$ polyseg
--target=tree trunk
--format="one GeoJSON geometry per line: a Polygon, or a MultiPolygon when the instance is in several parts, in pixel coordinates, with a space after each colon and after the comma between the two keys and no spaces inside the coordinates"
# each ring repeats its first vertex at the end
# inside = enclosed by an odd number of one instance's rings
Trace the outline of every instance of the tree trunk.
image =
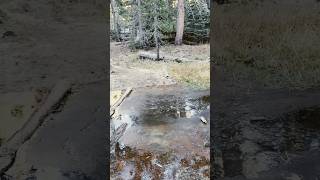
{"type": "Polygon", "coordinates": [[[158,17],[156,14],[154,17],[154,38],[157,50],[157,56],[156,60],[160,60],[159,49],[160,47],[159,46],[158,37],[159,39],[158,28],[158,17]]]}
{"type": "Polygon", "coordinates": [[[116,9],[116,5],[115,0],[111,0],[111,10],[113,15],[113,19],[114,29],[117,42],[118,41],[120,41],[119,30],[118,15],[118,11],[116,9]]]}
{"type": "Polygon", "coordinates": [[[209,10],[210,8],[210,0],[206,0],[207,6],[209,10]]]}
{"type": "Polygon", "coordinates": [[[142,26],[142,20],[141,5],[141,0],[137,0],[138,8],[138,13],[137,11],[138,15],[138,35],[137,33],[138,38],[137,38],[141,46],[145,45],[144,44],[144,34],[142,26]]]}
{"type": "Polygon", "coordinates": [[[178,0],[178,4],[177,6],[178,10],[177,21],[176,31],[175,44],[177,45],[181,45],[182,43],[183,34],[184,30],[184,19],[185,13],[184,4],[184,0],[178,0]]]}

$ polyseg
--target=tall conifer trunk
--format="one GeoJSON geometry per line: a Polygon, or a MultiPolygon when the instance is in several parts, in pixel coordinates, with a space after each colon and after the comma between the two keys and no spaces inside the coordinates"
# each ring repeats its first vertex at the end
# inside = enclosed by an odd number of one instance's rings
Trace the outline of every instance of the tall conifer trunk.
{"type": "Polygon", "coordinates": [[[177,20],[176,32],[175,43],[176,45],[180,45],[182,44],[182,40],[184,31],[184,19],[185,13],[184,4],[184,0],[178,0],[177,11],[178,9],[177,20]]]}
{"type": "Polygon", "coordinates": [[[117,10],[116,7],[117,9],[116,5],[115,0],[111,0],[111,9],[113,17],[113,21],[115,33],[116,39],[118,41],[120,41],[119,23],[118,20],[119,15],[117,10]]]}

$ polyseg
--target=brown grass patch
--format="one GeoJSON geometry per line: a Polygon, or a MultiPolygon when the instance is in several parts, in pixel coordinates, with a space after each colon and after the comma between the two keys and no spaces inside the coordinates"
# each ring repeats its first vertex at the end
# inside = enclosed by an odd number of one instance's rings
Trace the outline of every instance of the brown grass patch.
{"type": "Polygon", "coordinates": [[[169,68],[169,74],[173,76],[177,81],[191,86],[197,88],[206,89],[210,88],[210,66],[209,62],[197,62],[195,63],[174,64],[172,64],[169,68]]]}
{"type": "Polygon", "coordinates": [[[178,82],[194,88],[201,89],[208,89],[210,86],[210,62],[208,62],[210,55],[210,44],[204,44],[195,46],[185,45],[179,46],[169,45],[161,47],[161,53],[175,57],[186,58],[197,62],[185,63],[165,62],[161,61],[143,60],[138,59],[137,52],[131,52],[125,51],[126,53],[118,56],[114,58],[114,61],[120,63],[125,63],[127,68],[137,68],[141,69],[152,70],[152,72],[170,76],[178,82]]]}

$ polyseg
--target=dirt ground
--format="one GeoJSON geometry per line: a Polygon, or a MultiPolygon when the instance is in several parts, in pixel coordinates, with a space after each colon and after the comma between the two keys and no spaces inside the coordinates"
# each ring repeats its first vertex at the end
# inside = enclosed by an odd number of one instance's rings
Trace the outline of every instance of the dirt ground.
{"type": "MultiPolygon", "coordinates": [[[[204,82],[200,82],[205,85],[201,88],[206,88],[208,89],[210,81],[209,62],[209,55],[210,48],[209,44],[206,44],[194,46],[184,45],[182,46],[166,45],[160,48],[160,54],[163,54],[179,58],[186,58],[190,60],[195,60],[200,62],[190,63],[184,63],[164,62],[162,61],[158,62],[147,60],[142,60],[138,59],[138,51],[131,51],[126,44],[111,42],[110,47],[111,72],[110,81],[111,90],[122,89],[128,87],[139,87],[169,85],[184,83],[180,81],[182,76],[185,76],[187,80],[192,80],[192,77],[198,78],[197,74],[201,74],[201,70],[204,75],[204,82]],[[196,69],[200,66],[202,69],[196,69]],[[191,71],[193,73],[188,73],[187,71],[191,71]],[[182,71],[181,68],[185,68],[182,71]]],[[[152,49],[151,52],[156,51],[152,49]]]]}
{"type": "Polygon", "coordinates": [[[129,87],[140,87],[156,85],[167,85],[175,83],[166,77],[168,73],[163,69],[159,69],[155,71],[150,71],[152,70],[146,68],[135,66],[131,60],[135,57],[136,53],[133,53],[126,47],[117,43],[111,43],[110,46],[110,73],[111,71],[110,80],[110,86],[111,90],[116,90],[123,89],[129,87]]]}

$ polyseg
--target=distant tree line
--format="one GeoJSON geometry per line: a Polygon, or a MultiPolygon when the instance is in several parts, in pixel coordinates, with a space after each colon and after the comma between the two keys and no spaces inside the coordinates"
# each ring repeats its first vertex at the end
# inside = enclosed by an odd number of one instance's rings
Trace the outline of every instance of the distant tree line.
{"type": "Polygon", "coordinates": [[[111,10],[111,38],[116,41],[128,41],[132,48],[146,48],[159,46],[166,43],[173,43],[177,45],[186,44],[193,44],[205,42],[209,41],[210,1],[208,0],[111,0],[110,8],[111,10]]]}

